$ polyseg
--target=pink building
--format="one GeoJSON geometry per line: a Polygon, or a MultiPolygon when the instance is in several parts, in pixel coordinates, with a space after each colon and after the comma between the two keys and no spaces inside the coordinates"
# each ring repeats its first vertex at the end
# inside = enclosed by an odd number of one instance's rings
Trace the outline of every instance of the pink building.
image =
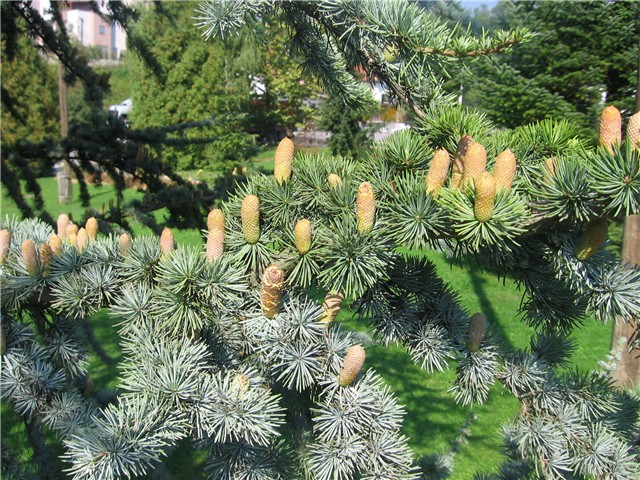
{"type": "MultiPolygon", "coordinates": [[[[69,34],[73,36],[83,45],[96,47],[100,49],[102,58],[115,60],[120,58],[122,52],[126,50],[126,33],[118,26],[106,23],[97,13],[93,12],[88,2],[84,1],[66,1],[60,2],[63,16],[69,34]]],[[[32,4],[45,19],[51,16],[48,12],[52,0],[34,0],[32,4]]],[[[106,12],[106,8],[102,2],[98,2],[101,10],[106,12]]]]}

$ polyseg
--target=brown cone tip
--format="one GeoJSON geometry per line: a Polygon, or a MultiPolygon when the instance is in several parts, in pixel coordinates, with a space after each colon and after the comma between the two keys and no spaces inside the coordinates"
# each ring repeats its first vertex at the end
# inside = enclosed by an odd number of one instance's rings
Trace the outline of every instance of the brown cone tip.
{"type": "Polygon", "coordinates": [[[627,126],[626,132],[626,136],[633,148],[640,150],[640,111],[630,117],[629,122],[627,126]]]}
{"type": "Polygon", "coordinates": [[[311,247],[311,222],[307,219],[300,219],[296,224],[294,228],[294,238],[296,247],[299,253],[303,255],[309,251],[311,247]]]}
{"type": "Polygon", "coordinates": [[[269,318],[273,318],[277,315],[284,287],[284,278],[285,274],[283,269],[276,265],[271,265],[265,269],[261,279],[261,304],[264,315],[269,318]]]}
{"type": "Polygon", "coordinates": [[[357,377],[363,367],[366,356],[364,348],[359,345],[355,345],[349,348],[345,356],[342,369],[340,371],[338,380],[339,385],[345,387],[351,384],[357,377]]]}
{"type": "Polygon", "coordinates": [[[0,264],[4,262],[7,257],[10,250],[11,244],[11,234],[8,229],[0,230],[0,264]]]}
{"type": "Polygon", "coordinates": [[[465,135],[459,140],[454,158],[452,173],[451,184],[451,188],[459,188],[462,179],[464,167],[464,159],[470,146],[474,143],[473,138],[469,135],[465,135]]]}
{"type": "Polygon", "coordinates": [[[161,250],[164,255],[168,255],[172,253],[175,247],[174,237],[172,232],[170,228],[165,227],[161,233],[160,242],[161,250]]]}
{"type": "Polygon", "coordinates": [[[333,188],[338,187],[336,186],[342,183],[342,182],[341,178],[336,174],[332,173],[328,175],[327,180],[331,187],[333,188]]]}
{"type": "Polygon", "coordinates": [[[91,217],[86,221],[85,225],[85,229],[87,232],[90,241],[94,241],[96,240],[99,229],[98,221],[93,217],[91,217]]]}
{"type": "Polygon", "coordinates": [[[280,182],[288,181],[291,177],[293,160],[295,149],[294,143],[290,138],[285,137],[279,143],[274,156],[274,176],[277,181],[280,182]]]}
{"type": "Polygon", "coordinates": [[[603,110],[600,118],[599,131],[599,145],[606,148],[609,152],[613,153],[613,145],[621,143],[622,129],[622,118],[618,109],[614,106],[608,106],[603,110]]]}
{"type": "Polygon", "coordinates": [[[470,318],[469,325],[469,334],[467,344],[467,349],[473,352],[477,351],[480,347],[486,335],[488,328],[488,322],[486,316],[481,313],[476,313],[470,318]]]}
{"type": "Polygon", "coordinates": [[[516,157],[510,149],[507,149],[499,154],[496,158],[493,172],[493,176],[496,183],[496,188],[501,189],[510,190],[516,175],[516,157]]]}
{"type": "Polygon", "coordinates": [[[427,193],[432,192],[436,195],[439,189],[445,182],[448,176],[451,161],[449,153],[446,149],[441,149],[436,151],[430,165],[426,179],[427,188],[426,189],[427,193]]]}
{"type": "Polygon", "coordinates": [[[25,266],[28,273],[33,276],[37,275],[39,270],[38,261],[35,244],[32,240],[28,239],[23,241],[21,248],[22,255],[25,266]]]}
{"type": "Polygon", "coordinates": [[[224,251],[224,232],[218,228],[210,229],[207,237],[206,250],[206,256],[209,261],[215,261],[223,255],[224,251]]]}
{"type": "Polygon", "coordinates": [[[209,230],[216,228],[224,232],[225,226],[225,218],[224,214],[221,209],[215,208],[209,212],[207,219],[207,226],[209,230]]]}

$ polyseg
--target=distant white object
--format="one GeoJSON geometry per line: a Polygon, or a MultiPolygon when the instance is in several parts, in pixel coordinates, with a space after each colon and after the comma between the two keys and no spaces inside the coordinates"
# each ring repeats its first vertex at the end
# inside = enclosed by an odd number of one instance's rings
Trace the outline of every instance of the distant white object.
{"type": "Polygon", "coordinates": [[[128,118],[128,116],[132,107],[132,99],[126,99],[121,103],[117,105],[112,105],[108,108],[110,112],[115,112],[116,116],[128,118]]]}

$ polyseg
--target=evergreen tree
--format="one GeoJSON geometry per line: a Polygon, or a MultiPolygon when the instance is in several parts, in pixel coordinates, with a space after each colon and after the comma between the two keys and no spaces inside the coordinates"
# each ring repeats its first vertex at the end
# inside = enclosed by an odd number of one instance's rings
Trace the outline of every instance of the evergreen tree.
{"type": "Polygon", "coordinates": [[[6,221],[0,226],[0,267],[2,286],[2,395],[29,424],[42,476],[56,477],[56,463],[48,461],[40,429],[46,425],[62,439],[73,478],[127,478],[153,470],[177,442],[189,437],[206,454],[210,478],[405,479],[421,475],[401,430],[403,410],[381,378],[366,366],[366,344],[333,321],[343,302],[353,306],[381,345],[398,343],[428,372],[456,368],[451,394],[465,406],[483,402],[496,381],[521,402],[521,412],[504,430],[508,462],[490,479],[525,478],[633,479],[638,475],[639,398],[611,386],[608,376],[565,369],[573,347],[569,334],[591,313],[601,322],[619,317],[636,325],[640,310],[640,268],[620,265],[604,248],[607,219],[640,212],[640,154],[636,130],[623,137],[619,110],[609,109],[602,114],[600,147],[590,147],[568,122],[548,121],[500,132],[486,119],[446,104],[428,71],[458,56],[473,56],[500,50],[523,36],[504,33],[497,42],[456,36],[416,5],[399,2],[207,2],[200,7],[199,24],[225,36],[244,24],[276,14],[289,24],[309,70],[326,76],[325,85],[356,109],[367,104],[366,90],[352,78],[349,67],[357,59],[380,76],[419,118],[415,131],[401,132],[376,148],[368,161],[295,154],[291,139],[283,139],[276,153],[274,176],[255,175],[207,218],[206,247],[175,246],[171,230],[165,228],[160,238],[98,235],[95,219],[78,228],[61,215],[56,234],[40,220],[6,221]],[[484,266],[517,279],[523,291],[522,319],[536,329],[527,349],[504,349],[482,312],[467,312],[428,260],[411,254],[411,249],[451,249],[457,260],[471,257],[484,266]],[[107,308],[124,344],[119,393],[92,387],[87,377],[86,354],[92,331],[79,329],[85,318],[107,308]],[[309,286],[326,295],[322,304],[309,297],[309,286]]]}

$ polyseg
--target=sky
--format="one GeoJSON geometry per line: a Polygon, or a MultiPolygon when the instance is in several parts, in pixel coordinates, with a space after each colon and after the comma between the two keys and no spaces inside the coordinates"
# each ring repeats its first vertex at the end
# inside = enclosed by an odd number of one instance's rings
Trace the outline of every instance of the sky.
{"type": "Polygon", "coordinates": [[[461,4],[464,8],[472,10],[478,7],[484,3],[490,10],[498,3],[498,0],[461,0],[461,4]]]}

